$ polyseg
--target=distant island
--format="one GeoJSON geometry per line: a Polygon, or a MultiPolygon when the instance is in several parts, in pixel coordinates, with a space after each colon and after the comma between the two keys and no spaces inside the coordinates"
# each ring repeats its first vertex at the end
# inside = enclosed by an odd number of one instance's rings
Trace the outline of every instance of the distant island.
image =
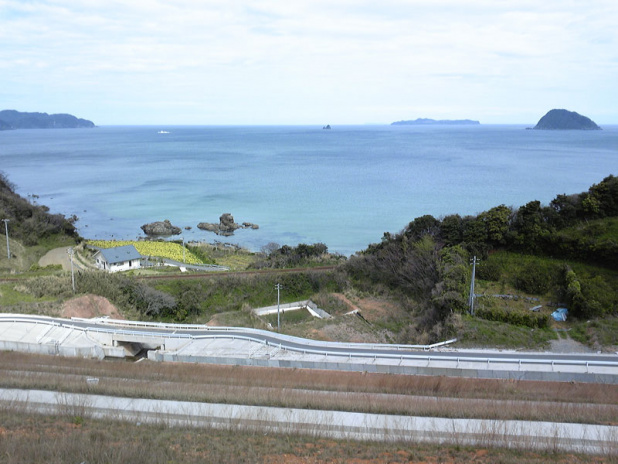
{"type": "Polygon", "coordinates": [[[418,118],[415,120],[404,120],[391,123],[391,125],[478,125],[481,123],[478,121],[466,119],[460,120],[437,120],[425,118],[418,118]]]}
{"type": "Polygon", "coordinates": [[[33,112],[21,112],[14,110],[2,110],[0,113],[0,130],[21,129],[37,129],[60,128],[92,128],[96,126],[92,121],[81,119],[69,114],[52,114],[33,112]]]}
{"type": "Polygon", "coordinates": [[[552,109],[539,120],[536,126],[531,129],[537,130],[602,130],[599,126],[588,117],[581,115],[576,112],[570,111],[563,109],[552,109]]]}

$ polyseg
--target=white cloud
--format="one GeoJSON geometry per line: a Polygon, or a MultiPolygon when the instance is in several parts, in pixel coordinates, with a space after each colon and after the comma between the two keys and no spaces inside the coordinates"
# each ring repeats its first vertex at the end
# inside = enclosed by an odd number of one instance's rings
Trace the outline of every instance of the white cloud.
{"type": "Polygon", "coordinates": [[[77,112],[100,123],[303,123],[322,122],[357,123],[417,117],[471,117],[497,122],[509,115],[508,106],[514,107],[525,120],[504,122],[532,122],[545,112],[550,101],[561,99],[567,107],[577,91],[577,102],[592,101],[590,110],[618,120],[614,84],[618,61],[617,32],[618,8],[613,1],[572,2],[492,1],[335,1],[315,0],[277,1],[111,0],[0,0],[0,98],[14,107],[29,110],[77,112]],[[161,99],[154,112],[152,99],[161,99]]]}

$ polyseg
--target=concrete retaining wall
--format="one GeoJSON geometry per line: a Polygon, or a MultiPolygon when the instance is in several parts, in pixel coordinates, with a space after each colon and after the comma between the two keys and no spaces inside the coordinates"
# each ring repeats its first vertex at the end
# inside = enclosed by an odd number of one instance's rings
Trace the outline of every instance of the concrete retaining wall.
{"type": "Polygon", "coordinates": [[[618,380],[615,375],[591,373],[552,372],[499,370],[483,369],[449,368],[441,367],[394,365],[347,362],[337,362],[289,360],[281,360],[266,358],[238,358],[186,355],[156,351],[148,351],[148,360],[163,362],[177,362],[270,367],[298,369],[314,369],[393,374],[439,376],[491,379],[504,379],[550,381],[616,384],[618,380]]]}
{"type": "Polygon", "coordinates": [[[13,351],[47,355],[56,355],[66,357],[77,357],[103,359],[105,355],[104,349],[98,346],[82,347],[67,347],[55,344],[44,344],[30,343],[11,341],[0,341],[0,351],[13,351]]]}

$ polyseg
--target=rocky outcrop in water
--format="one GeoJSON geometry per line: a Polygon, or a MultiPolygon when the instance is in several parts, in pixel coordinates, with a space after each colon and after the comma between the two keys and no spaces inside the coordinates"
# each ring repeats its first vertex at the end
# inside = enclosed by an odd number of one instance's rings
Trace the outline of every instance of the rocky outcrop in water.
{"type": "Polygon", "coordinates": [[[581,115],[576,112],[570,111],[563,109],[552,109],[547,114],[542,117],[533,129],[536,130],[600,130],[600,127],[588,117],[581,115]]]}
{"type": "Polygon", "coordinates": [[[257,229],[260,227],[256,224],[245,222],[239,224],[235,222],[233,216],[229,213],[225,213],[220,216],[220,223],[207,223],[205,222],[199,223],[197,227],[202,230],[213,232],[218,235],[225,236],[232,236],[237,229],[257,229]]]}
{"type": "Polygon", "coordinates": [[[163,221],[159,221],[143,225],[141,228],[146,235],[153,236],[162,236],[177,235],[181,233],[181,229],[173,225],[167,219],[163,221]]]}

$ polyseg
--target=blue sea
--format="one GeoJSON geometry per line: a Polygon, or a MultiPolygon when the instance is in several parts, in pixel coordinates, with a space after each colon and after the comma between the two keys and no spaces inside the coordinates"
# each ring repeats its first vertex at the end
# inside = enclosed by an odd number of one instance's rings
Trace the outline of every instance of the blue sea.
{"type": "Polygon", "coordinates": [[[558,193],[580,193],[610,174],[618,175],[618,126],[607,126],[601,131],[534,131],[513,125],[444,126],[334,126],[330,131],[318,126],[156,126],[106,126],[89,129],[0,131],[0,170],[16,185],[18,193],[50,208],[52,212],[79,216],[76,224],[81,235],[93,239],[133,239],[144,236],[139,226],[149,222],[168,219],[183,230],[184,240],[232,242],[256,251],[269,242],[289,244],[324,242],[331,251],[349,255],[379,241],[385,231],[396,233],[420,215],[476,214],[501,204],[517,207],[536,199],[547,205],[558,193]],[[222,213],[231,213],[236,221],[259,224],[259,230],[238,230],[233,237],[222,237],[197,229],[198,222],[218,222],[222,213]]]}

